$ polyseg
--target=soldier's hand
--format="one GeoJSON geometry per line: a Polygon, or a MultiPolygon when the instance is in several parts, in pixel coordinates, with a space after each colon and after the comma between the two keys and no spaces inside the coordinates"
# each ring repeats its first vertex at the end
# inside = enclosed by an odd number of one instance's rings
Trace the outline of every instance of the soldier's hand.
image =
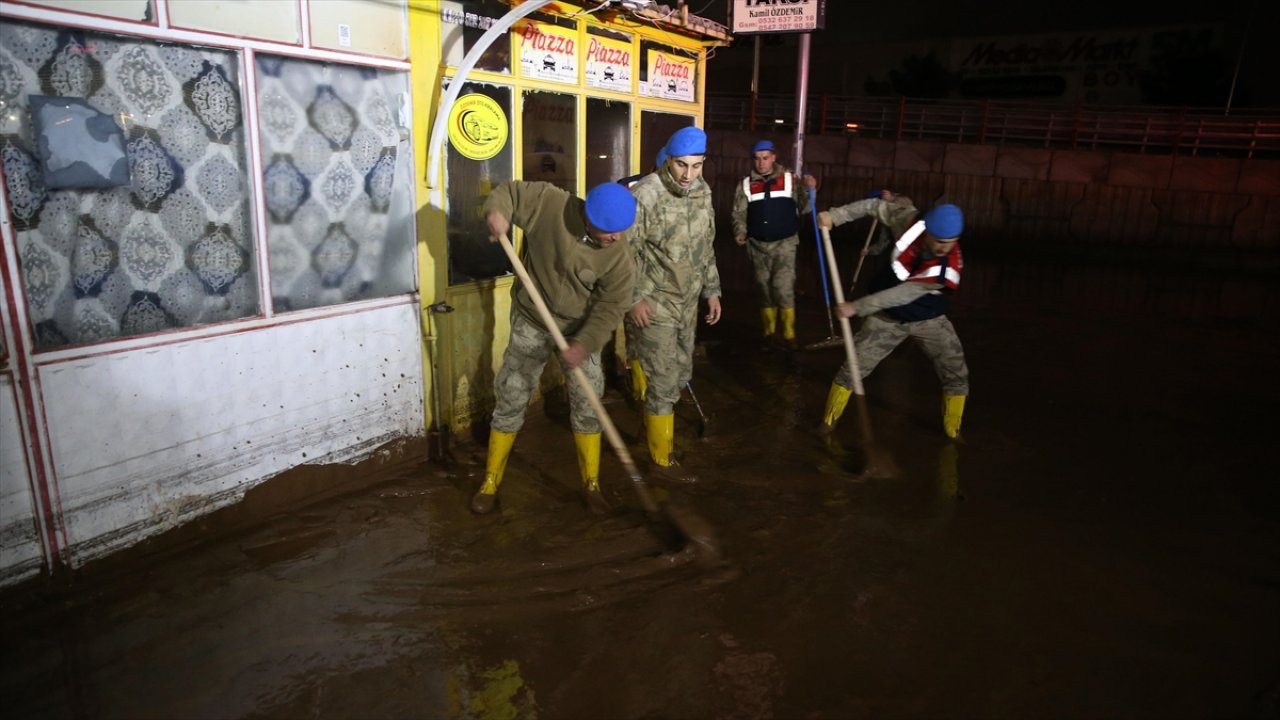
{"type": "Polygon", "coordinates": [[[735,236],[735,241],[738,245],[742,246],[746,244],[746,234],[739,234],[735,236]]]}
{"type": "Polygon", "coordinates": [[[803,176],[803,180],[805,184],[808,188],[816,188],[818,184],[817,180],[814,176],[810,175],[803,176]]]}
{"type": "Polygon", "coordinates": [[[510,229],[510,220],[497,211],[491,211],[486,216],[486,223],[489,233],[491,242],[497,243],[501,237],[506,237],[510,229]]]}
{"type": "Polygon", "coordinates": [[[561,357],[564,363],[571,369],[578,368],[587,358],[589,354],[584,346],[578,340],[570,340],[567,348],[561,352],[561,357]]]}
{"type": "Polygon", "coordinates": [[[844,302],[842,303],[838,303],[835,307],[835,314],[841,318],[850,318],[856,316],[856,310],[854,302],[844,302]]]}
{"type": "Polygon", "coordinates": [[[634,305],[627,315],[628,321],[639,327],[648,327],[651,321],[652,315],[652,311],[646,300],[642,299],[634,305]]]}
{"type": "Polygon", "coordinates": [[[823,228],[829,229],[833,228],[833,219],[830,213],[826,211],[818,212],[818,223],[823,228]]]}
{"type": "Polygon", "coordinates": [[[708,305],[708,312],[705,319],[708,325],[714,325],[720,320],[722,310],[719,296],[713,296],[707,299],[708,305]]]}

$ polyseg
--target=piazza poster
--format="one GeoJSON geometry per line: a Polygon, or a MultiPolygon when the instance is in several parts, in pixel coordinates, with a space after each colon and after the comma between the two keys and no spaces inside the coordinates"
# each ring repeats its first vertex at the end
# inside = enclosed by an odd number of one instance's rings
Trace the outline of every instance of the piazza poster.
{"type": "Polygon", "coordinates": [[[576,29],[564,28],[551,24],[528,20],[518,25],[518,32],[520,40],[520,63],[522,76],[577,85],[578,79],[578,68],[577,33],[576,29]]]}
{"type": "Polygon", "coordinates": [[[631,82],[635,66],[632,42],[589,34],[586,58],[585,80],[588,87],[625,92],[631,92],[631,82]]]}
{"type": "Polygon", "coordinates": [[[657,98],[695,102],[696,59],[685,56],[649,48],[647,54],[647,76],[645,81],[640,84],[640,94],[657,98]]]}

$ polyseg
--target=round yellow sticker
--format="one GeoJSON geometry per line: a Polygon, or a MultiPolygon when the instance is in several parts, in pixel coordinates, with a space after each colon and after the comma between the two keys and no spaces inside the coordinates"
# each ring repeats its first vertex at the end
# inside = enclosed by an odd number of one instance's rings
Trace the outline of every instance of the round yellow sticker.
{"type": "Polygon", "coordinates": [[[449,137],[451,145],[463,156],[473,160],[486,160],[496,156],[507,143],[509,128],[508,121],[500,105],[490,97],[476,92],[457,98],[450,113],[449,124],[449,137]]]}

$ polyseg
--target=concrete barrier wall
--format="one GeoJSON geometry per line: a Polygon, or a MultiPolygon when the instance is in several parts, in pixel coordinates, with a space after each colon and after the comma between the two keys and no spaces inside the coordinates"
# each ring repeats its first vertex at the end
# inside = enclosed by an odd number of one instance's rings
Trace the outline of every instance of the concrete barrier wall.
{"type": "MultiPolygon", "coordinates": [[[[1230,302],[1211,303],[1201,314],[1251,314],[1280,310],[1273,287],[1280,268],[1280,161],[1209,157],[1179,157],[1098,151],[865,139],[848,136],[818,136],[805,139],[806,171],[821,179],[817,202],[819,210],[860,199],[870,190],[887,187],[911,197],[922,208],[948,201],[966,210],[965,253],[976,260],[1006,264],[1026,263],[1058,273],[1078,268],[1125,270],[1116,283],[1130,283],[1150,269],[1214,280],[1216,291],[1236,298],[1230,302]]],[[[749,263],[732,246],[730,219],[734,185],[750,170],[750,146],[767,136],[781,149],[780,161],[792,167],[792,137],[712,130],[708,179],[714,188],[720,225],[718,255],[726,285],[733,289],[750,289],[749,263]]],[[[807,220],[808,242],[801,242],[801,260],[817,261],[807,220]]],[[[861,243],[867,229],[837,229],[861,243]]],[[[805,283],[803,268],[797,283],[805,283]]],[[[808,282],[818,288],[816,276],[808,282]]]]}

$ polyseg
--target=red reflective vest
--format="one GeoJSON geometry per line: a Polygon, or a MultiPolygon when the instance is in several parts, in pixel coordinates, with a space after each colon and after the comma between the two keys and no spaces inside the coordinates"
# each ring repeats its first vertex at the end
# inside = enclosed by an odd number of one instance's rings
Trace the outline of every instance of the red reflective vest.
{"type": "Polygon", "coordinates": [[[782,240],[797,234],[798,230],[797,209],[794,197],[794,176],[788,171],[767,179],[744,178],[742,186],[748,202],[747,217],[747,235],[757,240],[772,242],[782,240]]]}

